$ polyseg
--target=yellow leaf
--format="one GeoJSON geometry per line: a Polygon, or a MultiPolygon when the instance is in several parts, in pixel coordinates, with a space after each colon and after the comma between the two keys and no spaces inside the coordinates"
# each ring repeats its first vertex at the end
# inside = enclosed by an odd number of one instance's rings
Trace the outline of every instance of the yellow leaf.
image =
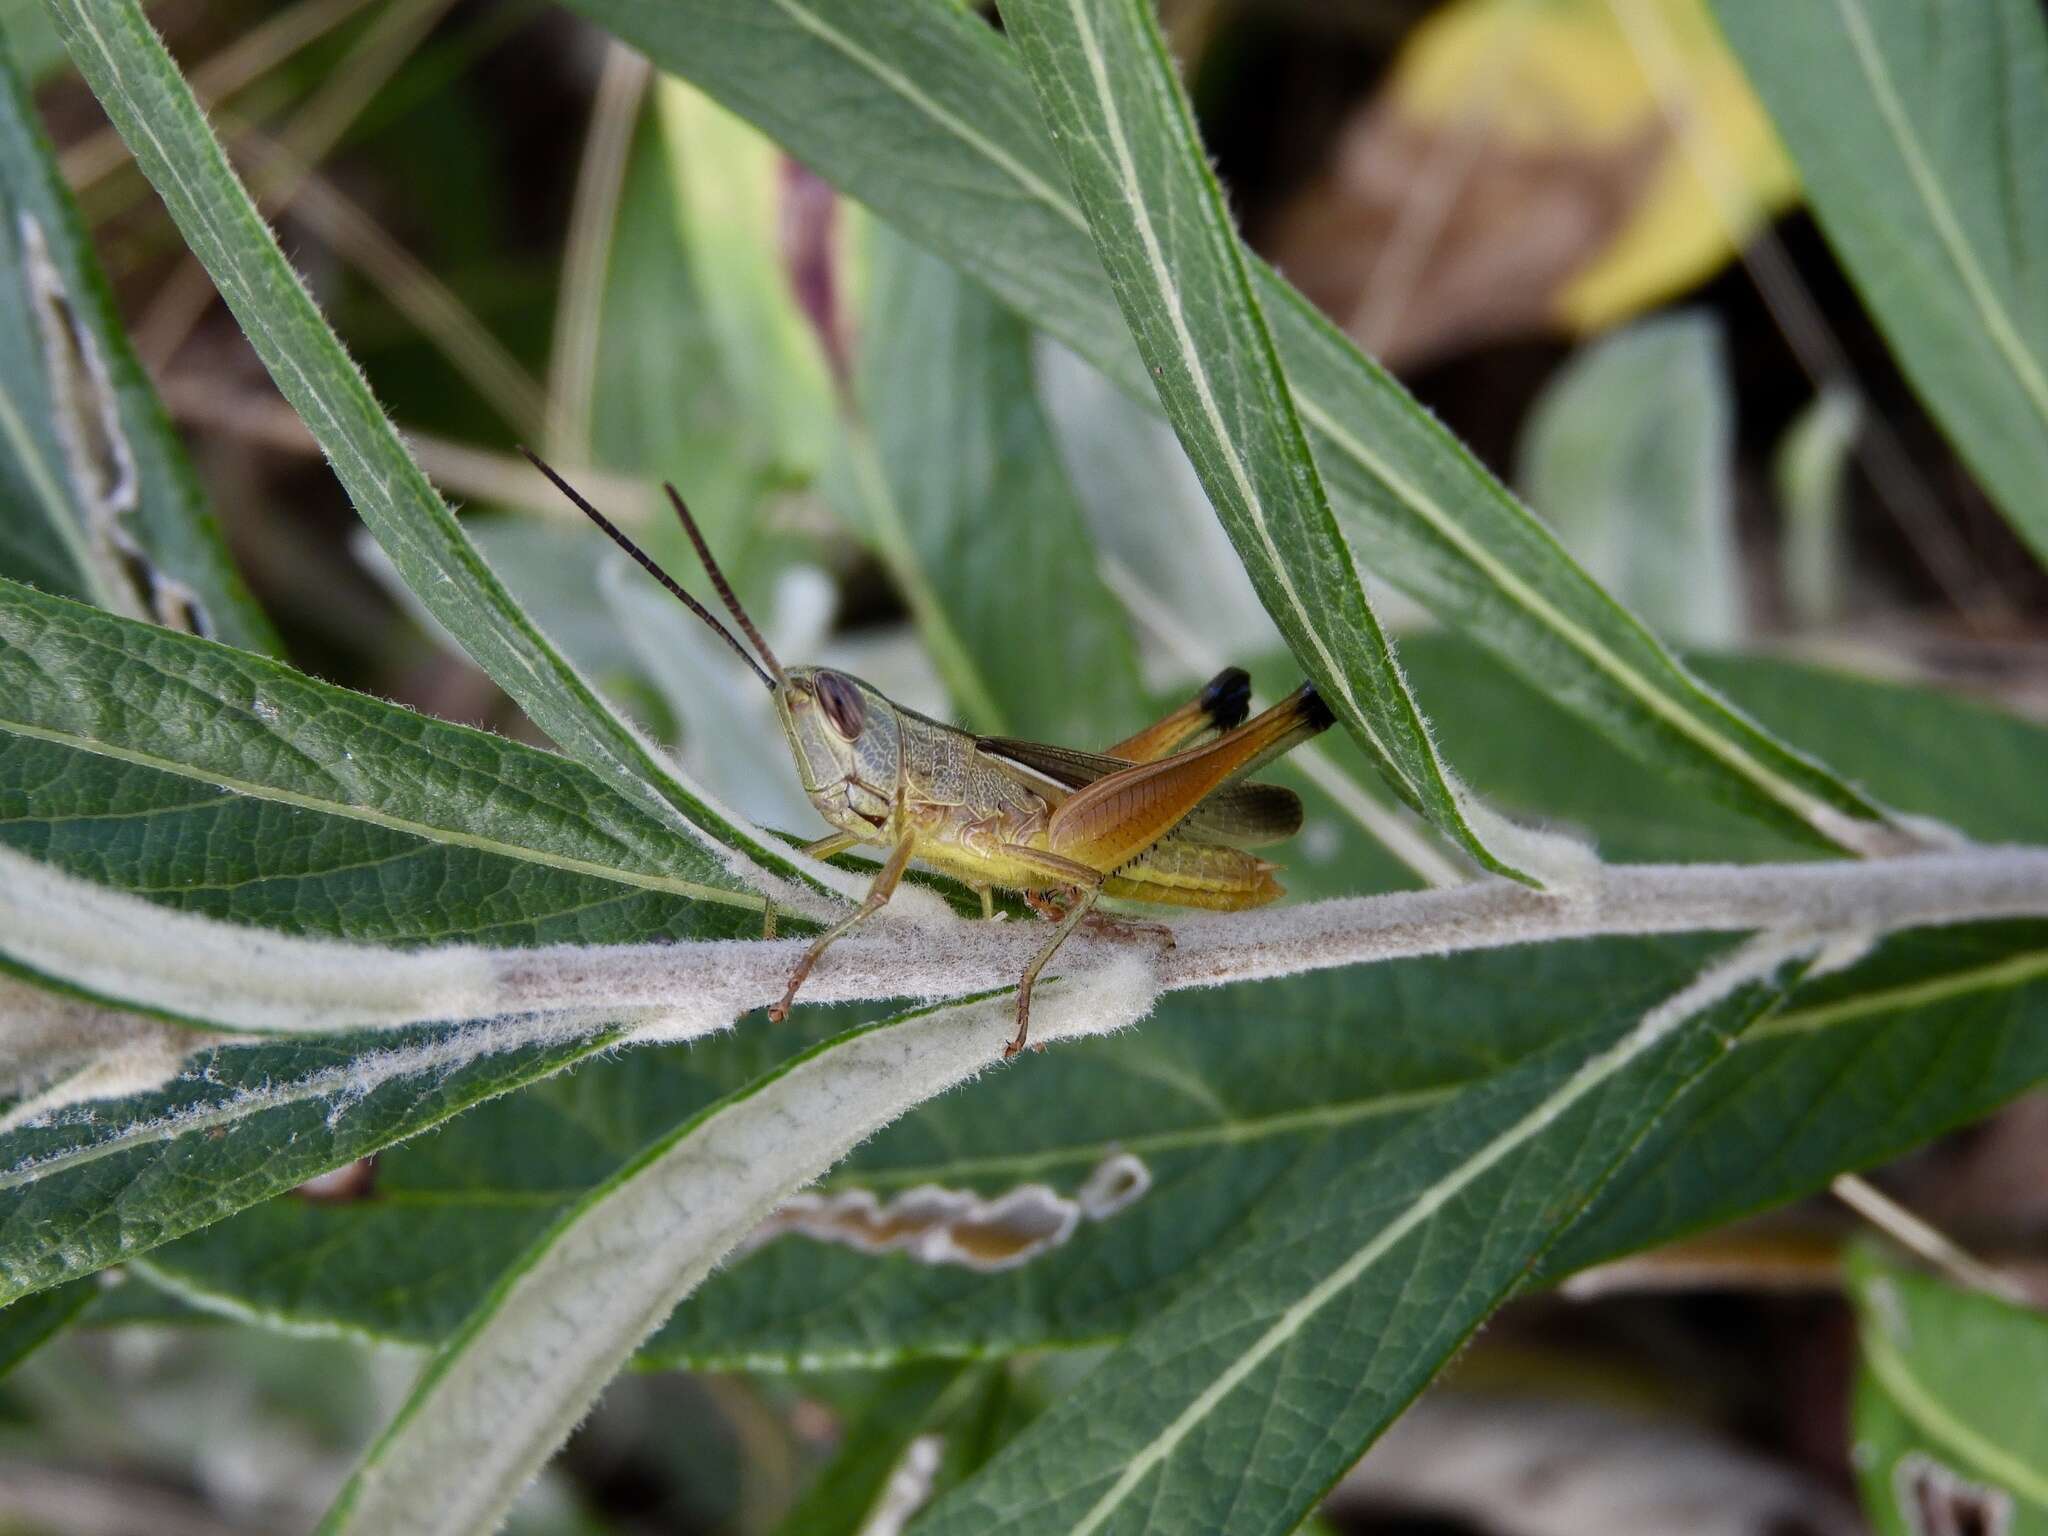
{"type": "Polygon", "coordinates": [[[1560,290],[1553,303],[1556,319],[1575,331],[1596,331],[1684,291],[1722,266],[1759,227],[1797,199],[1797,180],[1772,128],[1698,0],[1459,0],[1420,25],[1397,60],[1389,93],[1402,118],[1467,133],[1480,117],[1490,138],[1523,155],[1610,160],[1647,141],[1658,145],[1657,159],[1622,226],[1560,290]]]}

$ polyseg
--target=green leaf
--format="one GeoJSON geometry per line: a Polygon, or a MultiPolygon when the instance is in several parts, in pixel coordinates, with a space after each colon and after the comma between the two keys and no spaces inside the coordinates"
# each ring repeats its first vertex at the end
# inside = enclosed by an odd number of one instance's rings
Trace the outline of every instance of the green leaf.
{"type": "MultiPolygon", "coordinates": [[[[1644,1005],[1679,985],[1704,953],[1697,941],[1607,941],[1395,964],[1168,997],[1139,1033],[1059,1051],[929,1104],[858,1151],[825,1187],[887,1200],[925,1184],[995,1199],[1033,1181],[1072,1201],[1095,1170],[1120,1152],[1143,1158],[1152,1186],[1114,1222],[1078,1224],[1069,1241],[1001,1274],[788,1236],[722,1268],[648,1345],[645,1360],[701,1368],[892,1362],[911,1355],[970,1355],[1119,1338],[1176,1291],[1299,1159],[1333,1136],[1363,1159],[1426,1109],[1579,1032],[1625,996],[1644,1005]]],[[[1833,1173],[1890,1159],[2048,1080],[2048,927],[2005,924],[1893,938],[1857,967],[1809,984],[1675,1106],[1544,1268],[1557,1274],[1823,1188],[1833,1173]]],[[[379,1202],[343,1208],[274,1203],[157,1254],[153,1262],[191,1293],[295,1320],[420,1342],[444,1338],[479,1294],[470,1263],[501,1266],[628,1149],[813,1042],[820,1022],[790,1025],[584,1067],[385,1159],[379,1202]],[[617,1146],[592,1140],[593,1126],[615,1127],[617,1146]]],[[[2048,840],[2048,808],[2035,789],[2048,732],[1952,699],[1780,664],[1716,663],[1715,677],[1767,719],[1805,720],[1898,804],[1978,830],[2048,840]],[[1900,738],[1929,743],[1926,754],[1889,751],[1900,738]]],[[[1406,649],[1450,740],[1500,738],[1481,783],[1534,814],[1568,811],[1626,855],[1711,859],[1782,856],[1754,823],[1709,805],[1669,810],[1611,746],[1460,643],[1434,638],[1406,649]]],[[[1320,866],[1308,855],[1342,814],[1309,789],[1309,822],[1286,874],[1291,886],[1340,888],[1353,854],[1320,866]]]]}
{"type": "MultiPolygon", "coordinates": [[[[1156,399],[1152,380],[1136,356],[1088,232],[1010,46],[975,16],[919,0],[741,0],[572,0],[573,5],[769,132],[801,160],[985,285],[1032,324],[1061,339],[1139,399],[1156,399]]],[[[1818,846],[1896,846],[1896,833],[1874,802],[1759,728],[1700,684],[1655,638],[1583,574],[1549,533],[1451,436],[1279,277],[1254,260],[1251,271],[1329,495],[1360,564],[1413,594],[1665,776],[1818,846]]]]}
{"type": "MultiPolygon", "coordinates": [[[[1014,1019],[1010,999],[1001,996],[912,1013],[854,1030],[793,1059],[664,1134],[564,1214],[498,1282],[419,1378],[410,1398],[345,1487],[321,1528],[324,1533],[492,1527],[639,1343],[768,1212],[879,1127],[919,1102],[985,1069],[1014,1019]]],[[[1102,971],[1088,987],[1055,986],[1046,999],[1043,1036],[1114,1029],[1133,1021],[1151,1001],[1143,967],[1133,964],[1102,971]]]]}
{"type": "MultiPolygon", "coordinates": [[[[769,594],[764,569],[794,542],[779,531],[776,498],[804,492],[819,475],[836,431],[836,405],[825,359],[791,283],[783,241],[784,216],[794,212],[787,167],[777,147],[681,82],[663,79],[627,162],[599,312],[593,426],[597,462],[634,472],[651,488],[668,479],[677,483],[736,590],[759,615],[769,594]]],[[[649,551],[683,573],[696,561],[657,493],[634,533],[649,551]]],[[[824,256],[836,265],[852,242],[840,219],[825,231],[824,256]]]]}
{"type": "Polygon", "coordinates": [[[185,83],[135,1],[58,0],[53,9],[67,46],[275,379],[320,443],[366,522],[424,605],[554,740],[573,756],[604,773],[612,787],[721,860],[717,883],[741,891],[763,871],[792,878],[800,873],[782,851],[708,806],[611,710],[528,620],[483,562],[423,475],[292,270],[231,168],[185,83]]]}
{"type": "MultiPolygon", "coordinates": [[[[183,911],[298,934],[443,945],[470,939],[505,944],[750,936],[761,931],[755,899],[697,881],[667,828],[576,763],[311,681],[272,661],[0,582],[0,842],[54,867],[183,911]]],[[[15,1126],[0,1138],[0,1180],[11,1214],[0,1222],[0,1266],[14,1286],[41,1286],[172,1239],[602,1046],[517,1028],[359,1035],[212,1053],[160,1090],[101,1099],[91,1111],[15,1126]],[[506,1061],[478,1064],[490,1052],[516,1050],[506,1061]]]]}
{"type": "MultiPolygon", "coordinates": [[[[740,572],[748,554],[742,508],[751,505],[750,423],[729,388],[708,386],[707,381],[723,383],[721,351],[711,329],[704,292],[680,235],[682,217],[668,147],[651,119],[643,124],[627,163],[599,313],[592,438],[596,462],[642,474],[652,482],[674,478],[683,489],[722,559],[740,572]]],[[[664,517],[645,519],[651,536],[664,517]]]]}
{"type": "Polygon", "coordinates": [[[1169,417],[1268,612],[1330,707],[1369,754],[1395,792],[1487,868],[1542,883],[1504,826],[1480,825],[1442,762],[1372,610],[1321,481],[1232,226],[1156,23],[1148,8],[1118,0],[1009,0],[1002,13],[1034,87],[1124,316],[1169,417]]]}
{"type": "Polygon", "coordinates": [[[276,638],[236,574],[178,440],[133,353],[27,92],[0,46],[0,245],[7,279],[0,283],[0,572],[125,613],[191,627],[247,649],[275,651],[276,638]]]}
{"type": "Polygon", "coordinates": [[[1653,318],[1601,339],[1580,352],[1546,385],[1521,432],[1519,479],[1532,506],[1549,521],[1590,574],[1674,640],[1702,647],[1731,645],[1743,636],[1743,596],[1734,527],[1733,409],[1718,322],[1708,313],[1653,318]]]}
{"type": "MultiPolygon", "coordinates": [[[[1142,632],[1151,636],[1190,683],[1212,673],[1225,657],[1243,663],[1273,651],[1279,638],[1172,430],[1157,413],[1156,397],[1148,405],[1131,398],[1069,349],[1042,337],[1034,348],[1039,396],[1105,570],[1142,632]]],[[[1285,656],[1289,688],[1299,679],[1298,663],[1285,656]]]]}
{"type": "MultiPolygon", "coordinates": [[[[1435,720],[1447,745],[1485,792],[1512,810],[1560,818],[1591,835],[1604,857],[1614,862],[1677,860],[1757,861],[1799,857],[1803,845],[1709,802],[1681,803],[1631,771],[1609,742],[1462,644],[1435,637],[1415,637],[1404,649],[1404,661],[1419,686],[1439,701],[1435,720]]],[[[1698,669],[1767,726],[1797,731],[1848,768],[1857,783],[1904,810],[1940,820],[1985,842],[2048,842],[2048,803],[2026,789],[2047,742],[2039,727],[1966,700],[1772,660],[1699,657],[1698,669]],[[1892,749],[1901,740],[1915,743],[1911,753],[1892,749]]]]}
{"type": "Polygon", "coordinates": [[[665,932],[683,915],[706,936],[759,932],[760,899],[734,890],[717,859],[571,761],[317,682],[269,659],[107,615],[0,579],[0,735],[13,738],[0,751],[0,839],[73,872],[134,889],[211,914],[335,932],[316,913],[366,902],[350,916],[350,936],[436,938],[462,929],[459,900],[473,902],[472,932],[562,908],[656,892],[669,898],[665,932]],[[349,857],[392,860],[371,879],[335,879],[349,857]],[[443,879],[466,866],[465,882],[438,888],[401,877],[408,862],[443,879]],[[139,857],[152,869],[149,877],[122,861],[139,857]],[[505,893],[525,888],[534,905],[505,893]]]}
{"type": "Polygon", "coordinates": [[[1714,1068],[1653,1128],[1621,1171],[1539,1268],[1543,1281],[1823,1190],[1836,1173],[1880,1165],[2048,1081],[2048,1045],[2041,1039],[2048,1012],[2048,925],[2016,923],[1896,935],[1856,966],[1803,986],[1784,1010],[1748,1033],[1740,1050],[1714,1068]]]}
{"type": "Polygon", "coordinates": [[[61,42],[38,0],[0,0],[0,33],[19,73],[31,84],[39,84],[68,62],[61,42]]]}
{"type": "MultiPolygon", "coordinates": [[[[655,100],[673,187],[677,232],[702,303],[702,316],[749,438],[759,445],[754,452],[776,478],[804,482],[816,477],[823,465],[835,427],[836,407],[830,365],[792,281],[788,169],[777,146],[694,88],[670,76],[657,83],[655,100]]],[[[843,252],[847,238],[828,221],[824,235],[843,252]]],[[[837,270],[824,280],[843,283],[845,274],[837,270]]]]}
{"type": "Polygon", "coordinates": [[[2048,1375],[2048,1318],[1999,1299],[1957,1290],[1859,1250],[1848,1265],[1863,1354],[1853,1402],[1854,1459],[1867,1511],[1885,1536],[1919,1536],[1922,1532],[1978,1530],[2008,1536],[2039,1536],[2048,1530],[2048,1414],[2040,1390],[2048,1375]]]}
{"type": "Polygon", "coordinates": [[[1328,1487],[1507,1294],[1671,1100],[1779,997],[1797,969],[1779,950],[1746,948],[1716,960],[1695,981],[1639,1016],[1610,1012],[1594,1027],[1422,1115],[1364,1160],[1338,1137],[1310,1150],[1198,1279],[920,1524],[933,1536],[962,1532],[1209,1530],[1290,1533],[1328,1487]]]}
{"type": "Polygon", "coordinates": [[[129,1258],[442,1121],[485,1098],[543,1077],[614,1042],[605,1032],[498,1049],[488,1027],[456,1024],[202,1050],[166,1085],[0,1132],[0,1304],[129,1258]]]}
{"type": "Polygon", "coordinates": [[[1023,324],[945,264],[878,228],[872,251],[873,285],[859,368],[861,407],[870,424],[906,546],[901,558],[917,570],[995,715],[971,721],[984,732],[1095,746],[1127,735],[1147,708],[1123,611],[1097,573],[1092,543],[1033,391],[1029,333],[1023,324]]]}
{"type": "Polygon", "coordinates": [[[1715,14],[1798,166],[1810,207],[1921,399],[2021,537],[2048,561],[2048,300],[2048,23],[2032,0],[1983,0],[1962,7],[1939,0],[1833,0],[1787,7],[1767,0],[1715,0],[1715,14]]]}

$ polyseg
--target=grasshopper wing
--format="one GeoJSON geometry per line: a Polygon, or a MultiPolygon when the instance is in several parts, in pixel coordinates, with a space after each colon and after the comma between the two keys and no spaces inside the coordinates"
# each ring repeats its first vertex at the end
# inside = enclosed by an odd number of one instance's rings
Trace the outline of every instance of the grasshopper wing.
{"type": "Polygon", "coordinates": [[[1303,804],[1295,792],[1283,786],[1257,782],[1232,782],[1205,798],[1176,830],[1176,836],[1187,841],[1224,844],[1239,847],[1258,847],[1286,840],[1300,831],[1304,818],[1303,804]]]}
{"type": "Polygon", "coordinates": [[[1152,762],[1131,765],[1099,777],[1078,790],[1057,808],[1046,831],[1051,850],[1107,871],[1115,869],[1160,840],[1220,788],[1326,728],[1333,719],[1312,688],[1306,686],[1253,721],[1207,745],[1152,762]]]}
{"type": "Polygon", "coordinates": [[[1031,769],[1069,788],[1080,788],[1105,776],[1132,767],[1134,760],[1118,756],[1094,753],[1016,738],[978,738],[975,746],[980,750],[1031,769]]]}
{"type": "MultiPolygon", "coordinates": [[[[1298,833],[1303,822],[1303,807],[1297,794],[1282,786],[1254,782],[1228,783],[1211,794],[1179,825],[1178,834],[1187,840],[1253,847],[1282,841],[1298,833]]],[[[983,738],[976,743],[981,750],[1027,767],[1070,789],[1079,789],[1135,765],[1129,759],[1011,738],[983,738]]]]}

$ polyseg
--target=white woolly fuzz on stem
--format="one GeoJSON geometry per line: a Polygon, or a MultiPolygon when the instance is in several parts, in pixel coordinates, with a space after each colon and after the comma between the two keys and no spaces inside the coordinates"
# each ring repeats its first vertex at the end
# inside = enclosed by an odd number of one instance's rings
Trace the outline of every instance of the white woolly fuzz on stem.
{"type": "Polygon", "coordinates": [[[1598,879],[1602,866],[1595,849],[1580,837],[1515,821],[1503,815],[1446,770],[1459,811],[1481,842],[1500,859],[1534,879],[1550,892],[1565,892],[1580,888],[1598,879]]]}
{"type": "MultiPolygon", "coordinates": [[[[412,950],[293,937],[165,909],[0,850],[0,949],[36,970],[118,1004],[243,1029],[285,1034],[548,1013],[567,1024],[629,1023],[639,1039],[679,1040],[700,1035],[779,998],[807,940],[412,950]]],[[[1262,979],[1334,967],[1519,944],[1607,936],[1779,929],[1874,938],[1899,929],[2048,914],[2048,849],[1977,848],[1884,860],[1766,865],[1600,866],[1584,884],[1551,893],[1506,880],[1178,920],[1174,948],[1158,961],[1165,990],[1262,979]]],[[[957,921],[866,926],[833,945],[804,986],[801,1000],[943,999],[1014,985],[1045,934],[1040,924],[957,921]]],[[[1105,938],[1081,930],[1061,951],[1050,973],[1079,979],[1154,941],[1105,938]]]]}
{"type": "Polygon", "coordinates": [[[492,1005],[492,967],[484,951],[458,946],[411,951],[298,937],[181,912],[74,877],[9,850],[0,849],[0,950],[29,968],[102,998],[227,1028],[289,1033],[334,1031],[359,1026],[481,1016],[509,1010],[492,1005]]]}
{"type": "MultiPolygon", "coordinates": [[[[815,1180],[865,1138],[913,1106],[990,1068],[1014,1023],[1010,999],[1000,997],[880,1024],[820,1047],[694,1122],[578,1203],[526,1257],[519,1272],[491,1296],[426,1371],[407,1404],[342,1496],[323,1531],[398,1536],[449,1536],[490,1529],[634,1350],[727,1253],[794,1192],[815,1180]]],[[[1133,949],[1078,984],[1048,986],[1039,997],[1033,1033],[1049,1041],[1125,1028],[1149,1010],[1156,988],[1143,952],[1133,949]]]]}
{"type": "Polygon", "coordinates": [[[1196,916],[1174,925],[1177,947],[1161,964],[1166,989],[1268,978],[1347,965],[1570,939],[1693,932],[1781,930],[1873,937],[1906,928],[2048,915],[2048,848],[1975,848],[1963,853],[1925,854],[1886,860],[1765,865],[1609,865],[1583,885],[1552,893],[1494,879],[1449,889],[1344,899],[1246,914],[1196,916]]]}

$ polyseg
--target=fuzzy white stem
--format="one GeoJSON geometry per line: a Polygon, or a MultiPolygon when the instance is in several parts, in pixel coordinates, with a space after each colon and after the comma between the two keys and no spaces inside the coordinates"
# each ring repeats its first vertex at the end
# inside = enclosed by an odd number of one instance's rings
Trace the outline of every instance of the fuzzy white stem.
{"type": "MultiPolygon", "coordinates": [[[[266,1034],[538,1014],[637,1024],[648,1039],[702,1034],[777,999],[806,941],[706,941],[669,944],[492,949],[464,946],[408,951],[286,936],[167,910],[0,850],[0,948],[22,964],[117,1004],[266,1034]]],[[[1875,861],[1740,866],[1646,865],[1599,867],[1569,891],[1544,893],[1498,878],[1450,889],[1350,898],[1256,912],[1194,916],[1174,924],[1175,948],[1157,961],[1162,990],[1210,986],[1399,958],[1604,936],[1781,930],[1854,937],[1981,920],[2048,916],[2048,848],[1977,848],[1875,861]]],[[[835,945],[805,986],[805,1001],[824,1003],[883,998],[946,999],[1013,984],[1043,935],[1035,923],[895,922],[886,917],[835,945]]],[[[1083,934],[1062,951],[1057,970],[1078,978],[1128,952],[1132,943],[1083,934]]]]}

